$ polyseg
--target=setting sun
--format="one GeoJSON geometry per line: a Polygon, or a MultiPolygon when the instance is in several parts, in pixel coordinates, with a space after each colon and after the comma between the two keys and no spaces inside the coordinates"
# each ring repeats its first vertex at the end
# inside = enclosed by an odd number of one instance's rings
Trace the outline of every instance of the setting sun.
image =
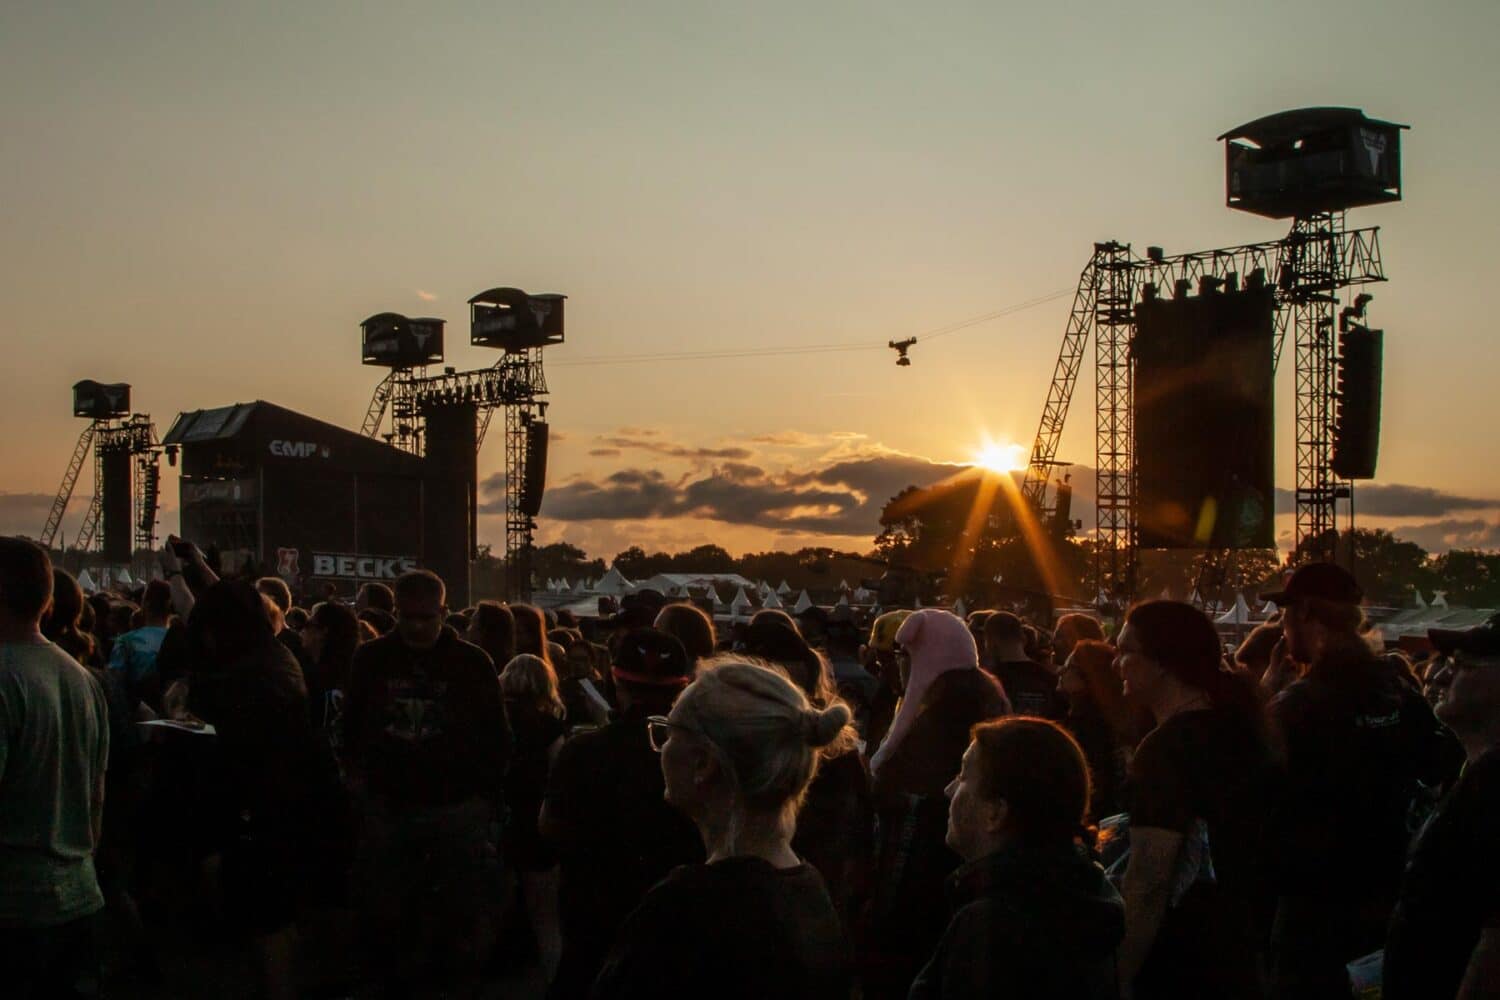
{"type": "Polygon", "coordinates": [[[1016,444],[1003,444],[987,441],[980,450],[975,453],[972,460],[974,465],[998,473],[1007,473],[1025,469],[1027,464],[1027,453],[1023,446],[1016,444]]]}

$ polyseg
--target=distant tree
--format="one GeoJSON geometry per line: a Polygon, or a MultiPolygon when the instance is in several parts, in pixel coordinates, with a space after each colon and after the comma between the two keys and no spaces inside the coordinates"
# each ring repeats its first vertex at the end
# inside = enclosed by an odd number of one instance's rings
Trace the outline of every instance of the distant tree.
{"type": "Polygon", "coordinates": [[[607,570],[602,559],[590,560],[584,550],[567,542],[556,542],[535,549],[532,557],[533,575],[542,581],[563,578],[574,581],[587,577],[599,577],[607,570]]]}
{"type": "Polygon", "coordinates": [[[714,544],[704,544],[682,553],[675,554],[669,557],[670,567],[668,572],[691,573],[734,573],[735,559],[726,549],[714,544]]]}
{"type": "Polygon", "coordinates": [[[1431,566],[1431,589],[1444,591],[1449,603],[1473,607],[1500,608],[1500,553],[1475,550],[1451,550],[1433,559],[1431,566]]]}
{"type": "Polygon", "coordinates": [[[1380,529],[1356,529],[1352,534],[1345,532],[1313,539],[1294,550],[1288,562],[1294,567],[1308,561],[1318,554],[1332,550],[1337,553],[1340,564],[1353,566],[1353,572],[1369,603],[1388,606],[1408,606],[1414,599],[1415,589],[1431,590],[1438,583],[1429,561],[1429,553],[1416,543],[1397,539],[1391,532],[1380,529]]]}

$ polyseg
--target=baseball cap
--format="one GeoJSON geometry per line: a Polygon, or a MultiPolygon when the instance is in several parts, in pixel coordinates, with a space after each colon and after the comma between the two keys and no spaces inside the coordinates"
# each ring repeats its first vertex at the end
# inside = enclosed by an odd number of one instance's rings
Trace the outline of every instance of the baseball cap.
{"type": "Polygon", "coordinates": [[[1428,638],[1443,655],[1451,655],[1457,651],[1480,656],[1500,656],[1500,614],[1496,614],[1482,624],[1468,629],[1428,629],[1428,638]]]}
{"type": "Polygon", "coordinates": [[[871,627],[869,645],[879,651],[888,652],[894,649],[896,633],[907,618],[913,613],[909,610],[902,609],[884,613],[876,618],[871,627]]]}
{"type": "Polygon", "coordinates": [[[635,628],[627,634],[620,643],[612,670],[615,679],[624,683],[657,687],[681,687],[690,682],[692,668],[684,646],[676,637],[655,628],[635,628]]]}
{"type": "Polygon", "coordinates": [[[1283,608],[1287,607],[1305,599],[1314,598],[1336,603],[1360,604],[1364,596],[1361,588],[1350,573],[1335,564],[1326,562],[1314,562],[1300,566],[1294,571],[1281,590],[1260,594],[1261,600],[1268,600],[1283,608]]]}

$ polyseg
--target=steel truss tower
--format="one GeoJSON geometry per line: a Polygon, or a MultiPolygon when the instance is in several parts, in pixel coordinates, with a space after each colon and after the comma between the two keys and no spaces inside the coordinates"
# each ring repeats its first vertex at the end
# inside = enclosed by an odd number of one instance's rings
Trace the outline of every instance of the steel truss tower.
{"type": "Polygon", "coordinates": [[[1134,597],[1138,484],[1135,479],[1131,343],[1135,333],[1135,307],[1147,285],[1169,291],[1183,281],[1193,288],[1206,279],[1276,283],[1275,351],[1278,363],[1289,327],[1294,333],[1296,400],[1296,536],[1299,547],[1329,543],[1336,524],[1336,500],[1352,497],[1352,485],[1337,478],[1331,468],[1336,365],[1336,318],[1344,289],[1385,280],[1376,227],[1347,230],[1343,211],[1298,217],[1283,240],[1166,256],[1154,247],[1143,260],[1119,242],[1098,243],[1080,278],[1022,486],[1022,494],[1045,519],[1054,513],[1048,491],[1068,411],[1091,334],[1095,343],[1096,588],[1123,602],[1134,597]]]}
{"type": "Polygon", "coordinates": [[[84,464],[91,450],[94,457],[94,485],[89,505],[73,546],[80,551],[90,551],[100,540],[98,528],[102,510],[103,458],[106,453],[125,451],[132,455],[132,550],[155,549],[157,517],[160,497],[160,446],[154,424],[148,415],[135,414],[126,419],[98,419],[91,422],[80,435],[51,508],[40,539],[44,548],[52,547],[84,464]]]}

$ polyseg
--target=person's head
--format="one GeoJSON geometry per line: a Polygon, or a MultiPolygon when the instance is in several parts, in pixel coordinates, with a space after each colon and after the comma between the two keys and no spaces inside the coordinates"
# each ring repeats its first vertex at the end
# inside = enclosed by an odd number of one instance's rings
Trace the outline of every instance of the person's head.
{"type": "Polygon", "coordinates": [[[314,607],[302,632],[304,648],[310,662],[318,665],[334,679],[327,683],[332,687],[341,687],[347,676],[355,650],[360,642],[360,624],[351,608],[340,602],[321,602],[314,607]]]}
{"type": "Polygon", "coordinates": [[[1075,706],[1084,700],[1100,706],[1123,695],[1122,680],[1113,667],[1117,652],[1109,644],[1099,640],[1083,640],[1074,644],[1068,658],[1064,663],[1058,679],[1058,690],[1075,706]]]}
{"type": "Polygon", "coordinates": [[[563,659],[556,667],[560,679],[591,680],[596,679],[594,666],[596,655],[593,644],[585,640],[578,640],[568,648],[563,659]]]}
{"type": "Polygon", "coordinates": [[[1097,618],[1083,613],[1073,612],[1061,616],[1054,627],[1053,636],[1054,657],[1058,663],[1066,663],[1076,643],[1085,640],[1104,641],[1105,637],[1102,625],[1097,618]]]}
{"type": "Polygon", "coordinates": [[[510,606],[516,627],[516,638],[515,647],[517,654],[526,653],[547,658],[545,618],[540,610],[533,605],[517,603],[510,606]]]}
{"type": "Polygon", "coordinates": [[[959,774],[945,789],[950,802],[946,844],[968,862],[1008,846],[1037,848],[1069,845],[1084,832],[1092,785],[1085,757],[1073,737],[1055,723],[1039,718],[1020,716],[975,725],[959,774]]]}
{"type": "Polygon", "coordinates": [[[83,664],[91,660],[95,649],[94,639],[83,626],[84,612],[91,607],[86,603],[81,587],[75,578],[64,569],[54,567],[52,601],[40,624],[43,635],[83,664]]]}
{"type": "Polygon", "coordinates": [[[1017,615],[1007,611],[996,611],[986,619],[984,627],[984,646],[986,654],[995,662],[1011,662],[1027,659],[1025,625],[1017,615]]]}
{"type": "Polygon", "coordinates": [[[665,714],[691,681],[696,661],[691,660],[681,642],[672,634],[653,628],[639,628],[624,634],[619,640],[610,672],[622,710],[630,713],[665,714]]]}
{"type": "Polygon", "coordinates": [[[1306,563],[1294,571],[1282,590],[1261,595],[1262,599],[1271,600],[1282,610],[1282,624],[1288,653],[1294,660],[1306,664],[1319,662],[1329,644],[1342,645],[1363,643],[1360,634],[1366,621],[1361,606],[1363,592],[1351,574],[1332,562],[1306,563]]]}
{"type": "Polygon", "coordinates": [[[731,655],[700,666],[698,676],[677,701],[664,724],[653,723],[653,743],[660,749],[666,799],[704,829],[721,829],[731,850],[747,826],[769,823],[788,839],[794,833],[796,816],[824,749],[838,753],[854,744],[849,709],[840,702],[818,711],[786,676],[773,667],[731,655]]]}
{"type": "Polygon", "coordinates": [[[485,599],[474,607],[465,636],[467,640],[485,650],[499,672],[516,656],[516,622],[511,610],[503,604],[485,599]]]}
{"type": "Polygon", "coordinates": [[[357,591],[355,601],[355,611],[359,612],[369,609],[374,609],[394,615],[396,611],[395,596],[391,588],[382,583],[370,582],[362,585],[357,591]]]}
{"type": "Polygon", "coordinates": [[[520,654],[511,659],[500,674],[500,687],[505,698],[528,704],[538,712],[559,718],[563,717],[565,710],[559,695],[556,675],[549,663],[541,658],[531,654],[520,654]]]}
{"type": "Polygon", "coordinates": [[[306,626],[310,616],[308,610],[299,606],[293,606],[285,615],[285,620],[288,627],[300,633],[302,629],[306,626]]]}
{"type": "Polygon", "coordinates": [[[1262,623],[1254,628],[1245,638],[1236,650],[1234,656],[1235,663],[1250,676],[1258,681],[1270,666],[1277,645],[1283,638],[1283,629],[1280,621],[1262,623]]]}
{"type": "Polygon", "coordinates": [[[717,639],[712,619],[703,611],[694,605],[686,603],[674,603],[663,607],[656,617],[654,627],[677,638],[682,644],[693,664],[714,655],[717,639]]]}
{"type": "Polygon", "coordinates": [[[883,678],[893,682],[897,679],[898,673],[896,659],[896,635],[904,621],[912,612],[904,609],[885,612],[875,618],[871,624],[868,642],[868,646],[883,678]]]}
{"type": "Polygon", "coordinates": [[[952,669],[978,668],[978,650],[965,622],[950,612],[938,609],[921,609],[909,615],[894,636],[902,655],[897,657],[902,689],[909,690],[914,686],[925,686],[933,677],[952,669]]]}
{"type": "Polygon", "coordinates": [[[210,586],[197,597],[188,619],[189,652],[192,669],[212,671],[225,666],[231,660],[275,644],[275,635],[264,597],[247,581],[241,578],[224,578],[210,586]]]}
{"type": "Polygon", "coordinates": [[[279,608],[284,620],[286,613],[292,608],[292,596],[289,586],[280,576],[263,576],[255,581],[256,589],[269,598],[279,608]]]}
{"type": "Polygon", "coordinates": [[[29,631],[38,629],[44,613],[52,600],[54,583],[53,568],[45,550],[29,540],[15,537],[0,537],[0,626],[12,631],[29,631]]]}
{"type": "Polygon", "coordinates": [[[403,643],[411,649],[431,649],[439,641],[446,617],[445,587],[440,577],[428,570],[413,570],[402,574],[397,580],[394,590],[396,609],[396,629],[403,643]]]}
{"type": "Polygon", "coordinates": [[[1165,600],[1155,600],[1136,605],[1128,614],[1117,640],[1117,665],[1128,697],[1154,711],[1196,692],[1217,706],[1241,701],[1244,694],[1234,676],[1223,669],[1222,649],[1217,631],[1204,613],[1189,603],[1165,600]]]}
{"type": "Polygon", "coordinates": [[[785,609],[773,608],[764,608],[757,611],[750,619],[750,626],[763,622],[775,622],[800,633],[801,629],[797,621],[785,609]]]}
{"type": "MultiPolygon", "coordinates": [[[[356,612],[356,616],[360,621],[369,624],[376,637],[388,634],[396,628],[396,618],[393,613],[377,608],[367,608],[356,612]]],[[[331,598],[327,603],[340,603],[335,598],[331,598]]]]}
{"type": "Polygon", "coordinates": [[[151,580],[144,589],[141,604],[141,609],[146,624],[156,626],[165,626],[170,618],[173,606],[171,587],[165,580],[151,580]]]}
{"type": "Polygon", "coordinates": [[[1472,760],[1475,750],[1500,744],[1500,615],[1485,624],[1468,630],[1429,630],[1429,637],[1444,659],[1433,672],[1432,680],[1439,685],[1439,697],[1434,712],[1467,746],[1472,760]]]}
{"type": "Polygon", "coordinates": [[[830,704],[836,697],[829,670],[821,655],[808,644],[801,634],[775,619],[766,619],[758,623],[752,620],[745,637],[744,651],[747,655],[773,664],[783,669],[814,706],[821,708],[830,704]]]}

